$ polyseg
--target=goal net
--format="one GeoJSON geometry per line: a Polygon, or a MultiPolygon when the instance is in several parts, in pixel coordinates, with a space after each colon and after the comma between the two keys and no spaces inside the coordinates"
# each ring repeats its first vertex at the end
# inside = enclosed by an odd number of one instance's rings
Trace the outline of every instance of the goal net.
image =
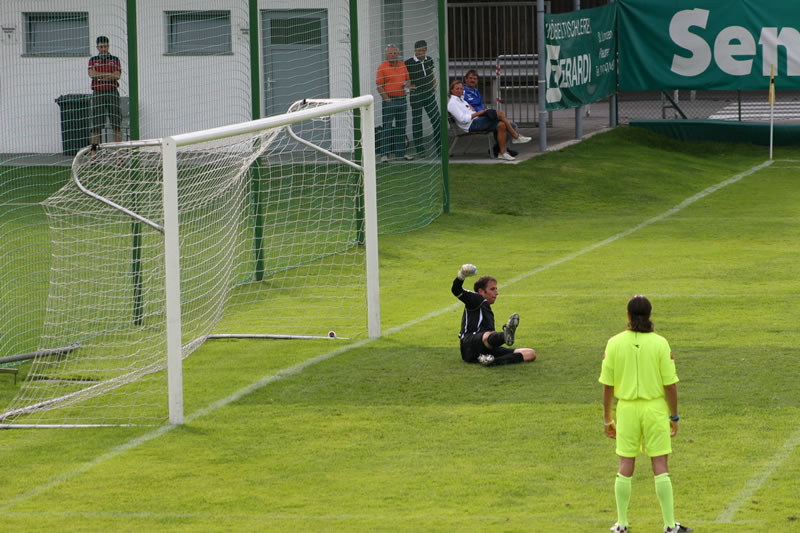
{"type": "Polygon", "coordinates": [[[371,95],[352,99],[299,101],[285,115],[155,140],[105,144],[95,153],[83,148],[74,159],[72,181],[42,203],[48,218],[52,263],[44,329],[32,367],[13,402],[0,417],[2,427],[114,425],[148,425],[183,422],[181,362],[211,336],[246,336],[351,339],[379,336],[373,101],[371,95]]]}

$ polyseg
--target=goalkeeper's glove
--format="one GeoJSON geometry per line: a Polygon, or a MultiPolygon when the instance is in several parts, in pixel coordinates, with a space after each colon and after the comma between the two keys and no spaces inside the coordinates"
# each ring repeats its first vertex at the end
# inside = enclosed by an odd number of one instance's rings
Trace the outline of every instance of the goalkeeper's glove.
{"type": "Polygon", "coordinates": [[[470,264],[464,264],[458,272],[457,276],[460,280],[464,280],[467,277],[475,275],[477,272],[477,266],[470,264]]]}

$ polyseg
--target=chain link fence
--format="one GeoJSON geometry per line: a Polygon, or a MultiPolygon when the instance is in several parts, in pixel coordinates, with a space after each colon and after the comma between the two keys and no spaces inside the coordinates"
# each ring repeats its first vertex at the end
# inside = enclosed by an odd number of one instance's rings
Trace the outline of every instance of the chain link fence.
{"type": "MultiPolygon", "coordinates": [[[[618,92],[618,123],[623,124],[639,120],[676,120],[680,119],[760,122],[768,122],[770,118],[770,106],[768,100],[768,89],[761,91],[699,91],[689,90],[633,92],[618,92]]],[[[778,91],[773,112],[775,122],[787,123],[800,121],[800,91],[778,91]]]]}

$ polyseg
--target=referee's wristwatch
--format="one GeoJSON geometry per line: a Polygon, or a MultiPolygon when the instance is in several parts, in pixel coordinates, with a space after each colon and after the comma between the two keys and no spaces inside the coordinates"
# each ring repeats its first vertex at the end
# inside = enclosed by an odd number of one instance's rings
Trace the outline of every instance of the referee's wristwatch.
{"type": "Polygon", "coordinates": [[[677,414],[674,416],[669,416],[669,419],[674,422],[678,422],[680,418],[681,417],[677,414]]]}

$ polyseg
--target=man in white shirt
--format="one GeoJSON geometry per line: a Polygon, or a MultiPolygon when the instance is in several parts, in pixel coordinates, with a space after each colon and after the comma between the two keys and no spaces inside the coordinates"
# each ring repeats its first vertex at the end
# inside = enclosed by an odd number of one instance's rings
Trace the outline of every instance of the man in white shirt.
{"type": "Polygon", "coordinates": [[[497,157],[502,160],[509,161],[515,161],[514,157],[507,153],[507,143],[517,144],[530,142],[531,138],[519,134],[504,115],[499,115],[496,111],[485,109],[477,112],[463,97],[464,91],[463,84],[460,80],[456,80],[450,84],[450,95],[447,108],[459,128],[466,132],[482,131],[495,132],[497,137],[499,152],[497,157]]]}

